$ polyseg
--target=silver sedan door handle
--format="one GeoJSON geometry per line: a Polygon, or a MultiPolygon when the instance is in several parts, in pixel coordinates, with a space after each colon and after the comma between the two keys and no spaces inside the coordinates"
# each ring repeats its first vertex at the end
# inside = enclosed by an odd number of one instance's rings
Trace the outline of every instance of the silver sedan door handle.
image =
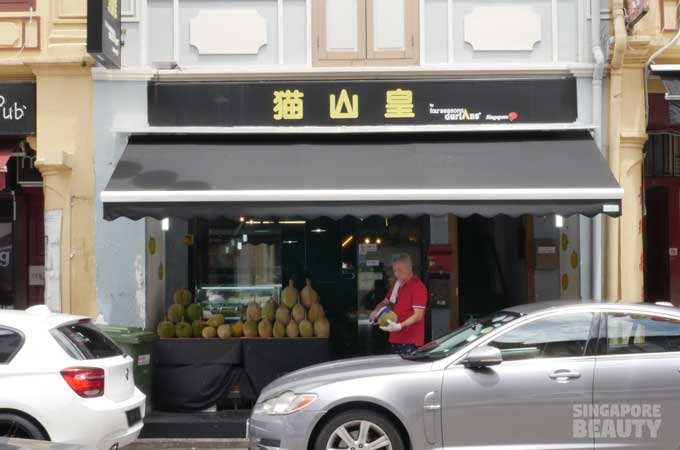
{"type": "Polygon", "coordinates": [[[549,379],[555,380],[559,382],[566,382],[571,379],[577,379],[581,377],[581,373],[567,370],[558,370],[549,375],[549,379]]]}

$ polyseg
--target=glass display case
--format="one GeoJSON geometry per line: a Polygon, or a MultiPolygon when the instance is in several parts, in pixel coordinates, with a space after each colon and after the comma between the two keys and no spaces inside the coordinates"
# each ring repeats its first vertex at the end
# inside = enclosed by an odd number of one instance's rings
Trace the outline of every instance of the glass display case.
{"type": "Polygon", "coordinates": [[[245,286],[209,286],[197,288],[196,297],[197,301],[205,311],[209,311],[214,314],[223,314],[227,323],[234,322],[244,318],[247,306],[251,301],[255,301],[263,307],[271,297],[278,303],[280,299],[282,285],[278,284],[271,284],[269,285],[245,286]]]}

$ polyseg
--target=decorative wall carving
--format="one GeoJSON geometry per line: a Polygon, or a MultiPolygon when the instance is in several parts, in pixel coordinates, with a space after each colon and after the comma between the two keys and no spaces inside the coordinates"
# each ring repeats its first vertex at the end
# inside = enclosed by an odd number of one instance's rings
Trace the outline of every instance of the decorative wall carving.
{"type": "Polygon", "coordinates": [[[121,17],[123,22],[139,22],[139,9],[141,5],[141,0],[121,0],[121,17]]]}
{"type": "Polygon", "coordinates": [[[477,7],[464,18],[464,40],[471,45],[475,51],[532,51],[536,43],[541,41],[542,33],[541,16],[534,11],[531,6],[483,6],[477,7]]]}
{"type": "Polygon", "coordinates": [[[267,20],[259,14],[256,9],[224,9],[222,10],[201,10],[196,17],[192,18],[190,22],[190,44],[196,48],[201,55],[252,54],[257,54],[262,46],[267,45],[267,20]]]}
{"type": "Polygon", "coordinates": [[[0,17],[0,51],[17,51],[23,48],[25,50],[32,50],[40,48],[40,17],[0,17]]]}
{"type": "Polygon", "coordinates": [[[51,20],[49,32],[49,45],[70,44],[79,44],[86,45],[87,2],[80,0],[50,0],[51,16],[51,20]]]}

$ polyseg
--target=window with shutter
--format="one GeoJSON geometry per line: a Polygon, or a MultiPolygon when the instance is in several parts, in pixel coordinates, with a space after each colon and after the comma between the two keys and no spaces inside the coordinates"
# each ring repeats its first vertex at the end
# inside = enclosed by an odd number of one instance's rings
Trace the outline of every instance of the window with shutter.
{"type": "Polygon", "coordinates": [[[418,0],[313,0],[313,52],[315,65],[357,65],[416,64],[418,60],[418,0]]]}

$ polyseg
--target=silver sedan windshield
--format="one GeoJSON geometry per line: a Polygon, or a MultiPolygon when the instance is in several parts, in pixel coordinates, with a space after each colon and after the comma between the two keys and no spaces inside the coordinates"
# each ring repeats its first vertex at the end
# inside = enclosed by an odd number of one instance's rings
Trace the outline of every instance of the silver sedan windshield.
{"type": "Polygon", "coordinates": [[[429,343],[419,349],[415,352],[409,355],[403,355],[408,359],[438,359],[446,357],[466,345],[477,340],[498,328],[507,324],[522,316],[520,314],[508,311],[501,311],[475,321],[456,330],[451,333],[429,343]]]}

